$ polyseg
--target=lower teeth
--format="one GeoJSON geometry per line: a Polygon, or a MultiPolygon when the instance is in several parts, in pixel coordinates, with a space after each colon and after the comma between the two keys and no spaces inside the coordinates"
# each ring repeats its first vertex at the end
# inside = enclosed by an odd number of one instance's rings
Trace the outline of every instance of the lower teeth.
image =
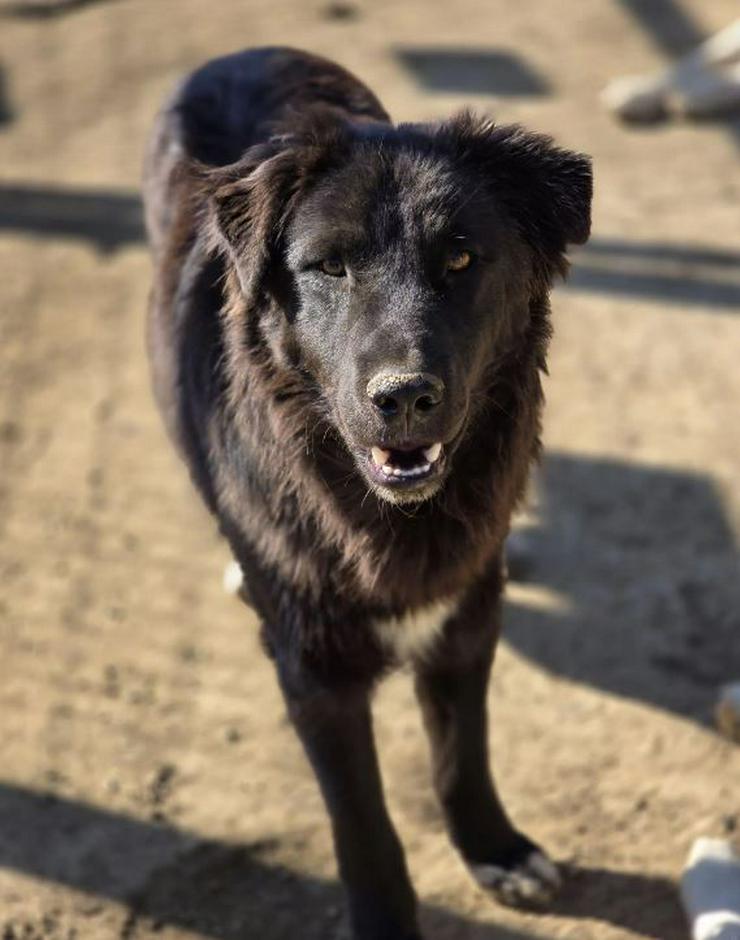
{"type": "Polygon", "coordinates": [[[428,472],[432,466],[428,463],[416,467],[405,469],[398,467],[393,467],[387,464],[382,466],[382,472],[387,476],[396,476],[400,477],[415,476],[428,472]]]}

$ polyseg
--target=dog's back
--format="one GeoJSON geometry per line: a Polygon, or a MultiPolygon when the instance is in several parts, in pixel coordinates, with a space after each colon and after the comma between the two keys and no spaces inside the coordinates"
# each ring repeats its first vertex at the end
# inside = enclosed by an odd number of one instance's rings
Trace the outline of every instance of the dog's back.
{"type": "Polygon", "coordinates": [[[309,114],[324,110],[356,120],[387,120],[388,116],[373,93],[349,73],[330,61],[297,50],[276,47],[243,51],[211,61],[182,81],[157,117],[151,137],[144,168],[144,196],[148,234],[155,249],[162,245],[172,221],[172,207],[180,202],[176,181],[184,166],[194,162],[211,166],[222,166],[237,161],[249,147],[289,128],[289,118],[296,116],[304,121],[309,114]]]}

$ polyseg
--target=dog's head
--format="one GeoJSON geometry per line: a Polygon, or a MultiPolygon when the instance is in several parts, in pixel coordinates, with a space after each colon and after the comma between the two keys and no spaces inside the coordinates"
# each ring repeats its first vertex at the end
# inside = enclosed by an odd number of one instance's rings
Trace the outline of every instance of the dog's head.
{"type": "Polygon", "coordinates": [[[208,172],[214,236],[233,262],[249,316],[264,318],[260,332],[285,370],[296,370],[309,379],[366,482],[382,497],[394,502],[415,502],[429,497],[440,488],[498,362],[517,354],[526,338],[532,299],[545,296],[554,276],[565,271],[565,246],[587,240],[590,224],[591,174],[589,158],[557,148],[549,138],[462,115],[445,124],[353,127],[334,124],[253,147],[238,164],[208,172]]]}

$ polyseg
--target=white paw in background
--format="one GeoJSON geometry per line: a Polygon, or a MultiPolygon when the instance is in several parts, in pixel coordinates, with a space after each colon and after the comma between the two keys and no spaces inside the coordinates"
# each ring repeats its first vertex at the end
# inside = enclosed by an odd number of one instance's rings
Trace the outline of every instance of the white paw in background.
{"type": "Polygon", "coordinates": [[[740,940],[740,859],[730,842],[722,839],[699,838],[693,844],[681,884],[681,894],[693,940],[740,940]]]}

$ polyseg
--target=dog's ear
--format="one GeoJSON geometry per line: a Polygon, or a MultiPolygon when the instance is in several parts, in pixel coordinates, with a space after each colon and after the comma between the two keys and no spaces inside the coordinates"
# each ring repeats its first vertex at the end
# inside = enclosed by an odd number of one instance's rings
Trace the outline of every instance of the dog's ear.
{"type": "Polygon", "coordinates": [[[271,265],[278,254],[283,233],[296,203],[311,181],[328,166],[330,156],[339,157],[343,140],[340,128],[335,121],[331,127],[326,124],[309,127],[293,135],[273,138],[246,151],[240,160],[228,166],[199,168],[201,202],[206,206],[206,223],[210,247],[223,252],[235,267],[243,294],[249,300],[256,299],[261,291],[271,265]]]}
{"type": "Polygon", "coordinates": [[[463,112],[441,128],[442,133],[452,138],[459,159],[472,162],[491,184],[494,195],[504,203],[524,238],[551,272],[565,273],[566,265],[564,253],[568,244],[584,244],[589,237],[591,220],[592,178],[591,159],[586,155],[561,149],[548,136],[529,132],[516,125],[498,126],[489,120],[477,118],[468,112],[463,112]]]}
{"type": "Polygon", "coordinates": [[[210,248],[220,251],[234,264],[244,296],[251,298],[259,291],[279,241],[280,234],[296,190],[298,153],[287,141],[270,141],[250,148],[237,163],[221,167],[197,167],[206,216],[205,223],[210,248]]]}

